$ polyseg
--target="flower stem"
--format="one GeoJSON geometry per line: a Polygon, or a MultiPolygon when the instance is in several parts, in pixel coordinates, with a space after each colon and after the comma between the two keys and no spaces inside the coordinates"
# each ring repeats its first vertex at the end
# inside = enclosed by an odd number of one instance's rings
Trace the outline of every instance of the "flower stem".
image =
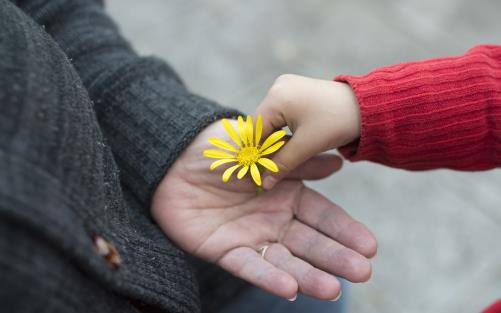
{"type": "Polygon", "coordinates": [[[263,190],[261,186],[258,186],[257,189],[257,195],[259,195],[263,193],[263,190]]]}

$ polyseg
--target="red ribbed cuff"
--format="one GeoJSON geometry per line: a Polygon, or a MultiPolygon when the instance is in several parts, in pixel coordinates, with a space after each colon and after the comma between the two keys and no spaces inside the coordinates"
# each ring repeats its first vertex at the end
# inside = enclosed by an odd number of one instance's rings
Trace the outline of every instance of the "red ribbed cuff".
{"type": "Polygon", "coordinates": [[[417,170],[439,168],[450,168],[464,170],[479,170],[491,168],[499,165],[501,161],[501,74],[501,46],[477,46],[463,56],[433,59],[417,62],[410,62],[377,69],[363,76],[339,75],[334,80],[348,83],[352,87],[360,105],[361,119],[361,136],[358,142],[340,148],[340,152],[351,161],[367,160],[395,167],[417,170]]]}

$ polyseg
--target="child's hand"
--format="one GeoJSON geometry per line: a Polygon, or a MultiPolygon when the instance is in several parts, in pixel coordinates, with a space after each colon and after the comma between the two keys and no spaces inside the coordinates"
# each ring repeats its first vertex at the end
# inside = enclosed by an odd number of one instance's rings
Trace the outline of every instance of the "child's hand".
{"type": "Polygon", "coordinates": [[[300,164],[321,152],[345,145],[357,139],[360,133],[360,114],[357,100],[350,86],[344,83],[309,78],[296,75],[282,75],[277,79],[260,105],[257,110],[257,114],[261,114],[263,118],[263,138],[276,129],[288,126],[293,133],[292,137],[289,141],[273,158],[281,170],[277,173],[266,172],[263,182],[263,187],[270,190],[277,182],[300,164]]]}

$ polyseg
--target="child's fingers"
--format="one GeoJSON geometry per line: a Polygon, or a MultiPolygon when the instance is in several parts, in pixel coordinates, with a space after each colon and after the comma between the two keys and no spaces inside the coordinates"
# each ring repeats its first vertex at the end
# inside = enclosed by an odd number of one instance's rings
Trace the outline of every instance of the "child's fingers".
{"type": "Polygon", "coordinates": [[[252,119],[256,122],[259,115],[261,115],[262,119],[262,129],[261,144],[273,131],[281,129],[286,126],[288,126],[283,114],[275,108],[276,103],[275,99],[269,95],[267,95],[258,107],[252,119]]]}
{"type": "Polygon", "coordinates": [[[278,77],[270,88],[265,97],[261,102],[257,109],[255,119],[258,115],[262,115],[263,121],[263,136],[268,136],[274,131],[287,126],[293,131],[295,125],[292,119],[301,112],[295,112],[295,104],[302,103],[303,100],[308,100],[306,103],[312,99],[304,99],[304,91],[309,89],[307,87],[313,80],[302,76],[289,74],[285,74],[278,77]]]}
{"type": "Polygon", "coordinates": [[[274,185],[307,160],[325,150],[324,145],[318,135],[313,135],[309,134],[302,129],[298,129],[291,138],[275,155],[272,159],[277,165],[279,169],[278,173],[266,172],[263,178],[263,188],[267,189],[271,189],[274,185]]]}

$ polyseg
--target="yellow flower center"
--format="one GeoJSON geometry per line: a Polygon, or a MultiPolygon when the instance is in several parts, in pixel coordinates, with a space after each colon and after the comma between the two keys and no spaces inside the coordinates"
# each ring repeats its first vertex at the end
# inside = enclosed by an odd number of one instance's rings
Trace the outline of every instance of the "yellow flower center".
{"type": "Polygon", "coordinates": [[[237,159],[239,164],[246,166],[250,166],[252,164],[257,163],[258,159],[260,158],[260,154],[258,149],[259,148],[255,147],[250,146],[252,147],[243,147],[239,152],[237,155],[237,159]]]}

